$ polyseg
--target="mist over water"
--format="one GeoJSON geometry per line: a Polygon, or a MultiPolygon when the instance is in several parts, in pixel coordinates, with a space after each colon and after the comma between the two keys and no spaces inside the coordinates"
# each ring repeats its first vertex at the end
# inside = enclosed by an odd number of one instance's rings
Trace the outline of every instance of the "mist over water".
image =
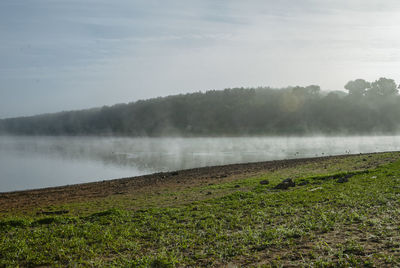
{"type": "Polygon", "coordinates": [[[395,151],[400,150],[400,136],[307,137],[252,137],[188,138],[137,138],[103,137],[20,137],[0,136],[0,192],[55,186],[142,175],[156,172],[176,170],[208,166],[295,158],[388,151],[395,151]]]}

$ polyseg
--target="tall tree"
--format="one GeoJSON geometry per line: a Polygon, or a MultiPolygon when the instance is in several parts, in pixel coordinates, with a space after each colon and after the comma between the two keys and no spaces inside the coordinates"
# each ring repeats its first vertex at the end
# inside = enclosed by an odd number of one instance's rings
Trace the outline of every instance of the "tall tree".
{"type": "Polygon", "coordinates": [[[349,81],[344,87],[349,92],[349,96],[360,97],[364,96],[371,85],[371,83],[366,81],[363,79],[357,79],[353,81],[349,81]]]}
{"type": "Polygon", "coordinates": [[[372,83],[370,88],[367,92],[368,95],[373,96],[392,96],[397,94],[398,92],[397,86],[394,80],[382,77],[372,83]]]}

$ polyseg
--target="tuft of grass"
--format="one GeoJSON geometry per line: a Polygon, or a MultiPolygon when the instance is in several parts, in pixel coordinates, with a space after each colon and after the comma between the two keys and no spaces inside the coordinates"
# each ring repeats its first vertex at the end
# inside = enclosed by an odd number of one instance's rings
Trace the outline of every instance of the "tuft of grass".
{"type": "Polygon", "coordinates": [[[29,225],[30,223],[30,221],[26,219],[22,218],[8,218],[10,219],[6,219],[0,220],[0,229],[1,231],[5,231],[13,228],[24,227],[29,225]]]}

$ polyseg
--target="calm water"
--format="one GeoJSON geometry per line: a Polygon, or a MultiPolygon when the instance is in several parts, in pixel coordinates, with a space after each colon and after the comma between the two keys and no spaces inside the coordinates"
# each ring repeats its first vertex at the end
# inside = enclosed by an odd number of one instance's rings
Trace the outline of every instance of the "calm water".
{"type": "Polygon", "coordinates": [[[214,165],[306,157],[400,150],[400,136],[346,137],[283,137],[219,138],[121,138],[99,137],[0,137],[0,192],[64,185],[140,175],[163,171],[167,171],[214,165]]]}

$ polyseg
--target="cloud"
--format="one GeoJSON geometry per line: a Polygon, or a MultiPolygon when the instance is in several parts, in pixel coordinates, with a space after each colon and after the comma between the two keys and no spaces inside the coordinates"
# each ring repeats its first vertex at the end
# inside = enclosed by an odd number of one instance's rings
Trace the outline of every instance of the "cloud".
{"type": "Polygon", "coordinates": [[[0,2],[0,33],[2,40],[0,47],[0,89],[1,93],[0,106],[9,107],[0,111],[0,117],[88,107],[192,91],[214,89],[237,86],[253,86],[266,85],[277,86],[319,84],[325,89],[340,89],[346,81],[360,77],[371,80],[381,76],[390,76],[396,78],[400,56],[398,35],[400,24],[398,1],[352,0],[319,1],[313,0],[252,1],[251,3],[237,0],[227,1],[163,1],[159,0],[137,1],[107,1],[103,0],[67,1],[34,0],[28,1],[5,0],[0,2]],[[46,101],[41,105],[34,105],[30,100],[39,96],[46,101]]]}

